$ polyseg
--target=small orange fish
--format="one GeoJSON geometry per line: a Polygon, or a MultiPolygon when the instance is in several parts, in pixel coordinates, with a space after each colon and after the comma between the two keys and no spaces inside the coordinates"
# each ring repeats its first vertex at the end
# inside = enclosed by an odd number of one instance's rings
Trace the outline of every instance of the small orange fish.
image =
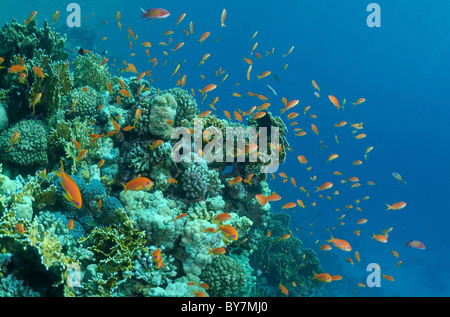
{"type": "Polygon", "coordinates": [[[70,175],[69,175],[64,172],[64,168],[62,160],[61,161],[61,169],[59,173],[53,171],[57,176],[61,178],[61,184],[65,192],[64,197],[69,201],[79,210],[82,206],[82,199],[80,191],[77,185],[70,175]]]}
{"type": "Polygon", "coordinates": [[[227,12],[226,13],[226,9],[223,9],[221,16],[221,26],[222,28],[225,27],[227,26],[224,24],[227,12]]]}
{"type": "Polygon", "coordinates": [[[221,255],[225,254],[226,253],[226,249],[223,247],[216,247],[218,248],[210,249],[209,248],[208,254],[221,255]]]}
{"type": "Polygon", "coordinates": [[[288,203],[282,206],[282,209],[290,209],[296,207],[297,205],[296,203],[290,202],[292,203],[288,203]]]}
{"type": "Polygon", "coordinates": [[[351,247],[349,243],[347,241],[340,239],[338,239],[334,238],[331,234],[331,239],[326,241],[329,242],[333,243],[333,245],[341,250],[346,251],[351,251],[351,247]]]}
{"type": "Polygon", "coordinates": [[[159,262],[161,259],[161,251],[159,248],[155,250],[152,254],[152,258],[154,262],[159,262]]]}
{"type": "Polygon", "coordinates": [[[388,242],[387,238],[387,234],[383,235],[384,234],[379,234],[377,235],[373,234],[372,238],[379,242],[383,243],[387,243],[388,242]]]}
{"type": "Polygon", "coordinates": [[[182,13],[177,20],[176,25],[178,26],[179,23],[185,18],[186,14],[187,13],[182,13]]]}
{"type": "Polygon", "coordinates": [[[103,167],[103,165],[105,162],[104,158],[103,160],[102,158],[97,164],[97,168],[100,168],[102,165],[103,167]]]}
{"type": "Polygon", "coordinates": [[[78,157],[77,155],[76,161],[78,162],[84,158],[88,151],[88,149],[83,149],[85,150],[80,151],[78,157]]]}
{"type": "Polygon", "coordinates": [[[208,111],[205,111],[198,115],[199,118],[202,118],[212,113],[212,111],[210,110],[206,110],[208,111]]]}
{"type": "Polygon", "coordinates": [[[329,97],[329,99],[335,107],[339,110],[341,107],[338,100],[337,99],[337,98],[332,95],[327,96],[329,97]]]}
{"type": "Polygon", "coordinates": [[[222,222],[230,219],[233,217],[228,213],[222,213],[218,215],[213,218],[217,221],[222,222]]]}
{"type": "Polygon", "coordinates": [[[324,283],[328,283],[332,281],[331,275],[328,273],[324,273],[316,274],[313,270],[314,277],[311,279],[315,279],[319,281],[320,282],[324,283]]]}
{"type": "Polygon", "coordinates": [[[318,189],[314,192],[322,191],[327,189],[331,189],[329,188],[333,187],[333,183],[329,182],[327,182],[323,184],[319,187],[316,188],[318,189]]]}
{"type": "Polygon", "coordinates": [[[198,41],[200,42],[198,43],[201,43],[209,37],[210,33],[211,32],[205,32],[198,41]]]}
{"type": "Polygon", "coordinates": [[[8,152],[11,151],[12,147],[19,142],[20,135],[18,131],[16,131],[12,136],[10,140],[10,147],[4,152],[8,152]]]}
{"type": "Polygon", "coordinates": [[[280,283],[279,286],[281,292],[286,295],[289,295],[289,293],[287,289],[284,285],[280,283]]]}
{"type": "Polygon", "coordinates": [[[175,221],[184,217],[188,214],[187,213],[183,213],[179,215],[172,221],[176,222],[175,221]]]}
{"type": "Polygon", "coordinates": [[[74,220],[72,219],[70,219],[67,224],[66,227],[70,230],[72,230],[74,227],[74,220]]]}
{"type": "Polygon", "coordinates": [[[13,230],[17,233],[22,234],[25,232],[23,225],[19,223],[18,222],[15,226],[15,230],[13,230]]]}
{"type": "Polygon", "coordinates": [[[242,122],[242,116],[236,111],[234,111],[234,116],[237,121],[242,122]]]}
{"type": "Polygon", "coordinates": [[[219,225],[219,230],[223,233],[229,238],[234,241],[238,240],[238,234],[236,230],[233,226],[227,225],[223,226],[219,225]]]}
{"type": "Polygon", "coordinates": [[[8,70],[9,73],[13,73],[17,74],[18,73],[22,73],[26,71],[27,70],[26,66],[22,65],[15,65],[11,66],[8,70]]]}
{"type": "Polygon", "coordinates": [[[266,77],[270,75],[271,73],[271,71],[264,71],[261,75],[257,75],[258,80],[266,77]]]}
{"type": "Polygon", "coordinates": [[[242,181],[243,178],[240,176],[238,176],[234,178],[228,182],[228,184],[229,186],[237,184],[242,181]]]}
{"type": "Polygon", "coordinates": [[[33,67],[32,67],[34,74],[38,77],[42,79],[45,77],[42,71],[39,67],[35,66],[33,67]]]}
{"type": "Polygon", "coordinates": [[[388,208],[386,209],[389,210],[396,210],[403,209],[406,205],[406,203],[404,202],[397,202],[397,203],[390,205],[386,204],[388,208]]]}
{"type": "Polygon", "coordinates": [[[123,185],[125,191],[124,193],[125,195],[128,190],[132,191],[136,191],[145,190],[150,188],[153,186],[153,182],[149,179],[144,177],[138,177],[128,182],[127,184],[123,185]]]}
{"type": "Polygon", "coordinates": [[[354,105],[358,105],[366,101],[365,100],[364,98],[360,98],[354,103],[352,104],[354,105]]]}
{"type": "Polygon", "coordinates": [[[24,25],[26,25],[33,21],[33,19],[34,21],[37,14],[37,11],[33,11],[30,15],[28,19],[24,21],[24,25]]]}
{"type": "Polygon", "coordinates": [[[382,277],[389,281],[393,282],[394,280],[394,278],[392,276],[384,274],[382,274],[382,277]]]}

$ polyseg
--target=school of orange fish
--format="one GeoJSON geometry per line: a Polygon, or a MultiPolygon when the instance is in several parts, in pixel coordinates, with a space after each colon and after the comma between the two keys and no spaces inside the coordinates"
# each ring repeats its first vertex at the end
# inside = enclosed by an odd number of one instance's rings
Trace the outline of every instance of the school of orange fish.
{"type": "MultiPolygon", "coordinates": [[[[374,146],[362,146],[367,134],[362,133],[363,123],[336,122],[333,127],[320,126],[317,115],[311,113],[314,108],[306,104],[301,111],[295,112],[295,107],[299,106],[300,98],[288,101],[286,97],[278,97],[276,90],[266,84],[274,96],[268,97],[259,93],[248,91],[247,95],[258,99],[261,104],[251,106],[246,112],[239,109],[233,111],[234,119],[242,123],[245,116],[260,119],[265,116],[268,109],[280,109],[280,115],[285,117],[295,137],[306,137],[311,132],[312,137],[320,138],[320,130],[333,129],[334,138],[331,142],[339,143],[339,135],[343,135],[344,129],[352,128],[346,135],[352,135],[356,147],[363,147],[360,152],[360,158],[347,165],[363,165],[374,146]],[[306,124],[308,117],[316,123],[306,124]]],[[[283,182],[292,184],[291,192],[298,190],[298,199],[282,203],[281,209],[294,211],[296,208],[317,210],[321,205],[321,200],[333,202],[334,198],[340,195],[340,191],[355,190],[364,185],[358,176],[352,175],[345,176],[337,169],[328,178],[320,181],[313,171],[313,165],[304,153],[296,153],[299,164],[305,167],[305,179],[300,180],[281,171],[277,174],[283,182]],[[304,184],[298,187],[297,182],[304,184]],[[315,187],[316,182],[321,185],[315,187]]],[[[174,24],[167,22],[168,30],[161,35],[165,40],[153,44],[148,41],[141,42],[143,53],[133,49],[133,45],[139,39],[130,26],[127,27],[130,56],[145,55],[152,68],[139,73],[134,64],[123,61],[124,68],[117,68],[118,74],[131,73],[137,75],[137,81],[148,75],[150,82],[160,81],[151,73],[156,66],[162,67],[168,64],[172,54],[182,49],[185,43],[182,41],[175,44],[171,36],[177,32],[186,37],[186,41],[194,37],[194,21],[182,23],[189,14],[183,12],[174,24]],[[151,50],[155,45],[166,47],[161,56],[153,56],[151,50]]],[[[336,226],[344,226],[343,218],[353,209],[361,213],[360,219],[355,222],[345,236],[333,237],[332,231],[337,227],[328,228],[330,239],[325,241],[316,240],[317,252],[330,252],[334,248],[346,252],[354,252],[354,259],[358,262],[362,261],[359,251],[353,250],[349,241],[364,238],[361,228],[368,221],[361,206],[370,197],[361,193],[361,197],[343,206],[336,206],[334,211],[339,215],[336,219],[336,226]]],[[[247,57],[243,57],[244,66],[240,78],[245,82],[258,81],[272,75],[272,70],[265,70],[256,76],[252,74],[253,67],[263,63],[265,59],[274,54],[275,48],[265,52],[264,56],[258,52],[257,30],[249,39],[249,51],[247,57]]],[[[61,183],[65,191],[65,196],[77,209],[82,207],[80,191],[71,177],[65,171],[61,161],[61,171],[55,174],[61,178],[61,183]]],[[[212,75],[213,79],[197,90],[201,93],[201,104],[217,89],[230,75],[220,66],[212,75]]],[[[184,88],[188,84],[187,75],[182,72],[186,61],[173,61],[174,69],[161,73],[170,74],[170,78],[177,78],[175,84],[184,88]]],[[[134,125],[121,128],[115,120],[111,118],[114,129],[105,135],[91,135],[92,142],[101,137],[109,137],[121,131],[129,131],[134,128],[141,115],[139,108],[136,112],[134,125]]],[[[152,181],[144,177],[139,177],[123,185],[125,190],[144,190],[153,186],[152,181]]],[[[154,9],[146,11],[142,10],[144,19],[164,19],[171,14],[163,9],[154,9]]],[[[341,102],[333,94],[328,94],[329,106],[330,111],[345,111],[346,99],[341,102]]],[[[389,227],[368,237],[375,243],[387,243],[392,227],[389,227]]],[[[270,202],[280,202],[283,198],[275,192],[267,196],[257,194],[255,199],[263,206],[270,202]]],[[[342,280],[342,276],[325,273],[315,273],[312,278],[324,283],[342,280]]],[[[211,232],[223,231],[230,239],[237,240],[237,232],[230,226],[222,226],[218,224],[219,229],[209,228],[211,232]]],[[[210,109],[204,111],[197,116],[216,115],[219,97],[215,95],[209,105],[210,109]]],[[[10,73],[20,74],[19,81],[24,81],[26,68],[23,62],[8,69],[10,73]]],[[[325,159],[317,164],[336,164],[340,157],[338,153],[329,153],[325,159]]],[[[405,208],[406,202],[400,201],[387,204],[387,211],[397,211],[405,208]]],[[[227,11],[223,9],[218,22],[219,29],[215,34],[220,36],[225,24],[227,11]]],[[[197,41],[200,45],[211,38],[215,33],[204,29],[197,41]]],[[[212,54],[208,52],[202,55],[195,69],[201,70],[201,66],[207,64],[212,54]]],[[[321,98],[321,89],[316,81],[312,80],[312,92],[317,99],[321,98]]],[[[422,242],[413,240],[406,244],[408,248],[425,249],[422,242]]],[[[230,185],[243,181],[251,185],[252,174],[246,180],[239,176],[229,181],[230,185]]],[[[153,254],[153,258],[158,267],[163,265],[159,248],[153,254]]],[[[230,94],[236,98],[243,98],[244,92],[239,92],[241,83],[235,82],[236,91],[230,94]]],[[[83,149],[73,140],[79,154],[77,161],[82,159],[88,151],[83,149]]],[[[131,94],[121,82],[122,88],[119,93],[125,98],[130,98],[131,94]]],[[[9,151],[19,140],[19,136],[16,132],[11,138],[9,151]]],[[[225,253],[225,248],[216,248],[208,252],[219,255],[225,253]]],[[[122,31],[120,10],[116,15],[117,28],[122,31]]],[[[353,107],[363,104],[366,100],[360,97],[352,103],[353,107]]],[[[223,113],[228,120],[232,121],[231,110],[223,109],[223,113]]],[[[401,175],[394,172],[393,176],[402,184],[406,184],[401,175]]],[[[285,295],[289,294],[287,289],[281,282],[278,289],[285,295]]],[[[44,76],[38,66],[33,68],[35,76],[44,76]]],[[[295,50],[293,45],[281,58],[286,58],[295,50]]],[[[318,140],[320,149],[327,149],[326,141],[318,140]]],[[[32,104],[33,109],[40,100],[42,94],[38,94],[32,104]]],[[[157,140],[152,144],[152,149],[159,146],[165,141],[157,140]]],[[[381,274],[387,281],[395,281],[391,275],[381,274]]],[[[229,214],[218,215],[218,222],[225,220],[229,214]]],[[[59,19],[58,10],[53,16],[52,25],[59,19]]],[[[105,56],[101,64],[115,67],[115,62],[109,65],[105,56]]],[[[282,240],[289,239],[293,231],[278,239],[282,240]]],[[[35,10],[25,24],[34,19],[37,13],[35,10]]],[[[257,151],[257,147],[250,148],[246,146],[246,152],[257,151]]],[[[347,260],[350,265],[354,265],[353,257],[349,256],[347,260]]],[[[399,258],[399,253],[392,249],[392,256],[399,258]]],[[[375,186],[374,181],[368,180],[366,186],[375,186]]],[[[359,282],[355,287],[367,287],[364,283],[359,282]]],[[[285,63],[281,71],[287,70],[289,64],[285,63]]],[[[207,81],[206,74],[200,74],[201,79],[207,81]]],[[[73,219],[66,226],[73,229],[73,219]]],[[[196,96],[196,89],[190,88],[192,95],[196,96]]],[[[170,178],[168,183],[177,183],[176,179],[170,178]]],[[[45,169],[41,174],[42,179],[46,177],[45,169]]],[[[270,181],[278,178],[272,173],[270,181]]],[[[187,215],[182,213],[174,221],[187,215]]],[[[397,266],[401,267],[402,261],[398,259],[397,266]]],[[[112,86],[108,83],[108,90],[112,91],[112,86]]],[[[202,292],[197,292],[195,296],[202,296],[202,292]]],[[[99,161],[98,168],[105,162],[99,161]]],[[[71,111],[77,105],[75,100],[71,111]]],[[[103,37],[101,41],[106,41],[108,37],[103,37]]],[[[24,231],[19,226],[17,232],[24,231]]],[[[144,87],[137,91],[138,96],[144,87]]],[[[99,213],[102,206],[99,200],[99,213]]],[[[120,104],[120,95],[116,100],[120,104]]],[[[208,285],[200,285],[206,289],[208,285]]],[[[220,37],[214,41],[220,42],[220,37]]],[[[313,237],[313,231],[308,232],[313,237]]],[[[292,285],[297,286],[293,280],[292,285]]]]}

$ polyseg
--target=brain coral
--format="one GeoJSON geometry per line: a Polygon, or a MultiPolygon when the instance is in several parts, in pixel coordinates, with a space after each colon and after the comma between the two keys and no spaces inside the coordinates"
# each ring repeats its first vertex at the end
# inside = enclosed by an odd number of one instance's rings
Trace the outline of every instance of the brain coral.
{"type": "Polygon", "coordinates": [[[10,128],[2,131],[0,134],[0,150],[1,148],[0,158],[2,161],[9,162],[22,166],[28,166],[38,164],[47,164],[48,160],[47,147],[48,149],[47,134],[45,124],[38,120],[24,120],[15,124],[10,128]],[[19,142],[15,144],[9,152],[6,152],[10,145],[11,138],[15,132],[19,132],[19,142]]]}
{"type": "Polygon", "coordinates": [[[221,255],[215,259],[212,263],[207,265],[200,275],[201,280],[205,281],[209,286],[208,292],[210,296],[217,297],[223,297],[238,296],[245,288],[248,277],[247,272],[241,264],[229,256],[225,255],[221,255]]]}
{"type": "Polygon", "coordinates": [[[73,115],[91,116],[95,114],[98,107],[103,103],[103,99],[102,95],[92,88],[86,86],[87,91],[83,91],[81,87],[72,90],[71,94],[71,106],[77,99],[77,103],[72,111],[73,115]]]}
{"type": "Polygon", "coordinates": [[[183,187],[187,198],[192,199],[206,198],[206,196],[214,197],[214,196],[218,195],[223,186],[220,181],[218,172],[212,169],[208,169],[207,164],[191,164],[183,174],[181,179],[183,187]]]}

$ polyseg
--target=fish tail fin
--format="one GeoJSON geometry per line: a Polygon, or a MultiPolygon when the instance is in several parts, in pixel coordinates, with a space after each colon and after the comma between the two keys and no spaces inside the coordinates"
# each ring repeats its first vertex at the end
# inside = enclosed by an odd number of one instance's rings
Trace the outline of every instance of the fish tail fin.
{"type": "Polygon", "coordinates": [[[122,184],[124,188],[124,195],[125,195],[128,189],[126,185],[122,184]]]}
{"type": "Polygon", "coordinates": [[[391,207],[391,205],[387,204],[386,204],[387,208],[388,206],[387,210],[393,209],[391,207]]]}
{"type": "Polygon", "coordinates": [[[331,237],[330,240],[327,240],[328,243],[333,241],[334,239],[331,233],[330,234],[331,237]]]}

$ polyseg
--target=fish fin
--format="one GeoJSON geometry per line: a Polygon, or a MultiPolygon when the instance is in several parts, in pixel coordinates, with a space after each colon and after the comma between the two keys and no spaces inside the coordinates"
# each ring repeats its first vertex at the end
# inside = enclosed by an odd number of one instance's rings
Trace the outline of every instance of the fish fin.
{"type": "Polygon", "coordinates": [[[122,184],[124,188],[124,195],[125,195],[128,189],[126,186],[127,185],[122,184]]]}
{"type": "Polygon", "coordinates": [[[391,208],[392,207],[388,204],[385,205],[389,208],[386,210],[390,210],[391,208]]]}

